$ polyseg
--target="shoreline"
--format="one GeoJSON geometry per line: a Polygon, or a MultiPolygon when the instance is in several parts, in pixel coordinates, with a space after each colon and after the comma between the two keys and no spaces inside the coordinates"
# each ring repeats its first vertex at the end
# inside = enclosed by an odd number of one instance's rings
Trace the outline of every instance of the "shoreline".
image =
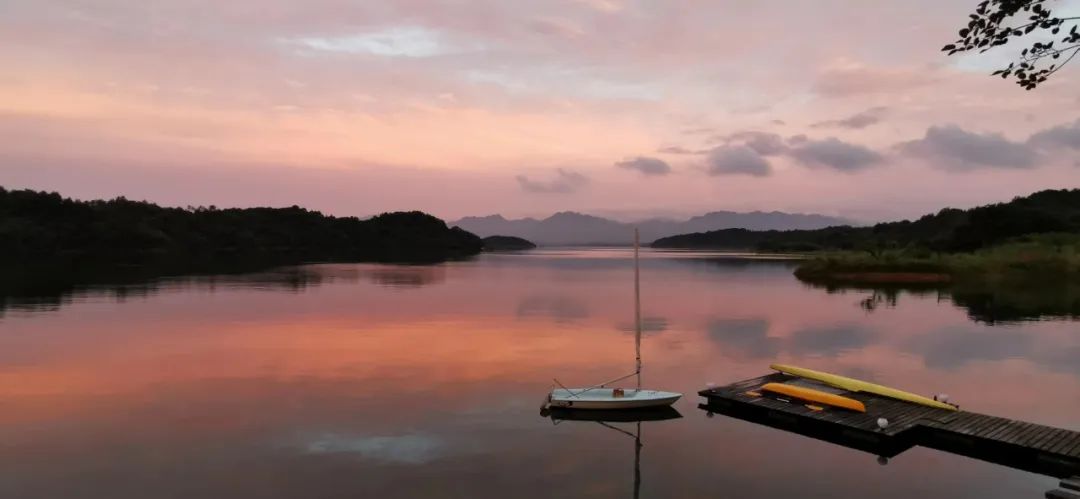
{"type": "Polygon", "coordinates": [[[1057,246],[1028,242],[1003,245],[970,253],[917,254],[902,249],[873,254],[865,252],[837,252],[815,255],[804,261],[794,270],[795,277],[805,282],[822,283],[948,285],[961,282],[996,281],[1080,281],[1080,252],[1073,246],[1057,246]]]}

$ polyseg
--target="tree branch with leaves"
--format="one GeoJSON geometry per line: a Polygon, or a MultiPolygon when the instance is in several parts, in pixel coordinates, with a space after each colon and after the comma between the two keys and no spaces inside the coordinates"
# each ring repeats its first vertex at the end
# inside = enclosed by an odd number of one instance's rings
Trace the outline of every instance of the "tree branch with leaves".
{"type": "Polygon", "coordinates": [[[1021,51],[1020,56],[1006,67],[991,73],[1004,79],[1014,78],[1016,83],[1027,90],[1034,89],[1072,60],[1080,50],[1080,17],[1056,17],[1048,6],[1048,0],[984,0],[978,4],[966,27],[959,30],[959,39],[941,49],[951,55],[962,52],[984,52],[1033,34],[1042,36],[1040,41],[1035,41],[1021,51]]]}

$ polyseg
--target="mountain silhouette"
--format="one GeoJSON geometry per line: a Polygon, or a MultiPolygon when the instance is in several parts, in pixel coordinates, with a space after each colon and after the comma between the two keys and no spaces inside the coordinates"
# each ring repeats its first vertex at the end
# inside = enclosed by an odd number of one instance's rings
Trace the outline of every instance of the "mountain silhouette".
{"type": "Polygon", "coordinates": [[[476,217],[467,217],[448,223],[483,237],[498,235],[521,237],[540,245],[588,245],[592,244],[621,245],[632,244],[634,226],[640,229],[642,243],[678,234],[709,231],[727,228],[743,228],[753,230],[777,230],[816,229],[832,226],[850,224],[849,220],[814,214],[794,214],[775,211],[771,212],[745,212],[717,211],[683,220],[657,218],[628,223],[565,210],[543,219],[530,218],[508,219],[500,215],[476,217]]]}

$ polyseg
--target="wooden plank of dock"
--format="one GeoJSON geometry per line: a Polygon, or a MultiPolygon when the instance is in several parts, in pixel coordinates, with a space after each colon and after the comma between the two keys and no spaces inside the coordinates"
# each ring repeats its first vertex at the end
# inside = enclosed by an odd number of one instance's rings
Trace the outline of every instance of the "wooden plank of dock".
{"type": "Polygon", "coordinates": [[[801,402],[764,394],[760,389],[766,382],[790,383],[813,387],[804,379],[781,373],[771,374],[699,392],[708,402],[701,408],[839,443],[862,450],[888,456],[900,452],[914,445],[920,445],[1063,478],[1080,472],[1080,432],[1076,431],[965,411],[951,411],[860,392],[850,392],[829,387],[830,392],[858,400],[866,406],[866,414],[837,408],[814,410],[801,402]],[[884,429],[878,426],[879,417],[888,421],[884,429]]]}

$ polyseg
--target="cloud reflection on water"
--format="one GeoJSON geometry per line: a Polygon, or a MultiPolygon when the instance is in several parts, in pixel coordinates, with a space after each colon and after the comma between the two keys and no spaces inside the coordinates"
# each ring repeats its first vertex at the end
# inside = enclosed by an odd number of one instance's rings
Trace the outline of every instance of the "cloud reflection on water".
{"type": "Polygon", "coordinates": [[[733,348],[738,354],[757,359],[774,358],[781,349],[781,342],[779,338],[769,337],[769,322],[764,319],[716,319],[709,322],[707,326],[707,332],[710,339],[721,345],[721,348],[733,348]]]}
{"type": "Polygon", "coordinates": [[[438,458],[445,452],[446,442],[439,438],[426,435],[413,434],[396,436],[364,436],[329,433],[316,436],[304,442],[305,452],[320,454],[327,453],[343,453],[354,454],[365,458],[396,463],[413,464],[423,464],[438,458]]]}
{"type": "MultiPolygon", "coordinates": [[[[275,276],[203,279],[184,285],[163,285],[135,300],[83,294],[55,311],[8,315],[0,320],[0,470],[0,486],[13,497],[71,497],[90,489],[105,497],[145,497],[147,490],[169,490],[185,496],[318,496],[403,497],[433,495],[484,496],[517,489],[523,497],[619,495],[629,490],[633,449],[622,436],[592,425],[557,425],[537,417],[536,408],[554,378],[573,383],[602,382],[632,370],[634,341],[622,328],[632,316],[632,284],[625,254],[585,273],[574,265],[544,263],[574,259],[570,250],[565,256],[503,255],[440,266],[446,279],[400,292],[368,277],[375,265],[317,265],[275,276]]],[[[788,265],[768,262],[736,266],[655,261],[643,267],[642,289],[647,329],[665,329],[642,342],[646,384],[687,394],[678,404],[686,419],[645,428],[645,497],[708,495],[720,484],[755,498],[825,495],[838,489],[895,497],[1009,496],[1030,479],[959,458],[914,452],[882,469],[871,458],[740,422],[695,417],[696,391],[708,382],[726,383],[766,373],[770,362],[779,361],[867,378],[920,393],[946,392],[972,410],[1068,427],[1080,414],[1080,400],[1060,394],[1080,392],[1079,338],[1068,321],[1024,322],[1004,327],[973,324],[964,310],[933,296],[904,296],[891,308],[867,313],[845,295],[831,295],[795,282],[788,265]]]]}
{"type": "Polygon", "coordinates": [[[873,344],[877,341],[879,334],[875,331],[865,326],[856,324],[837,324],[839,325],[816,326],[803,329],[793,332],[790,340],[785,345],[790,352],[796,355],[813,355],[834,356],[842,353],[860,349],[873,344]]]}
{"type": "Polygon", "coordinates": [[[570,295],[556,294],[544,294],[540,295],[532,295],[523,297],[518,304],[516,314],[519,318],[540,317],[548,317],[559,323],[568,323],[589,317],[589,311],[586,305],[580,300],[570,295]]]}

